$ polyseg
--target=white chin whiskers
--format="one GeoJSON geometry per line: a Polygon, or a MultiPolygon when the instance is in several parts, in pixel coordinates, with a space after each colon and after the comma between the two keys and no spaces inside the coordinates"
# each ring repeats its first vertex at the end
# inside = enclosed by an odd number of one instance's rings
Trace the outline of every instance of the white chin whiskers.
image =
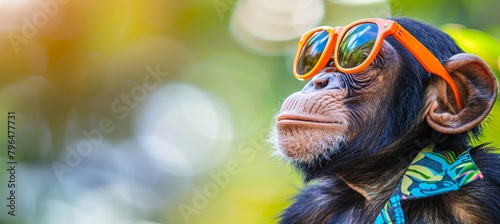
{"type": "Polygon", "coordinates": [[[284,160],[301,162],[312,163],[322,160],[326,160],[330,159],[332,155],[339,153],[341,146],[346,144],[346,139],[345,135],[338,133],[329,133],[324,130],[310,129],[300,128],[300,130],[295,130],[299,128],[282,129],[278,130],[274,124],[270,133],[268,140],[268,144],[270,144],[273,149],[272,156],[284,159],[284,160]]]}

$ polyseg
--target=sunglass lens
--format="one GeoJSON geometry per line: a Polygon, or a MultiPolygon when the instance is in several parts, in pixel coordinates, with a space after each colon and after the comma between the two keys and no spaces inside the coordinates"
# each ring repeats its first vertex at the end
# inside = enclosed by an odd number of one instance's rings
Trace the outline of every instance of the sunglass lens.
{"type": "Polygon", "coordinates": [[[375,24],[367,23],[363,24],[357,25],[348,30],[341,40],[340,45],[338,51],[338,58],[340,67],[347,69],[356,67],[362,64],[366,59],[372,51],[377,37],[378,31],[378,26],[375,24]]]}
{"type": "Polygon", "coordinates": [[[303,75],[311,71],[320,59],[329,41],[330,37],[328,31],[322,30],[311,35],[311,36],[304,45],[302,49],[301,48],[301,53],[299,57],[297,66],[296,70],[299,75],[303,75]]]}

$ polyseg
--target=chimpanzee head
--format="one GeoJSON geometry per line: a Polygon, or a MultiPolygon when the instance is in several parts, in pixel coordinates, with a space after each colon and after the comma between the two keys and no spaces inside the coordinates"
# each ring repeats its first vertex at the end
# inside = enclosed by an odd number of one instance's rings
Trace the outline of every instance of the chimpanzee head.
{"type": "Polygon", "coordinates": [[[403,146],[407,148],[422,148],[415,141],[430,139],[426,144],[433,144],[438,148],[465,149],[469,144],[470,138],[479,135],[479,125],[491,109],[496,99],[497,91],[497,82],[492,72],[480,58],[463,52],[448,35],[429,25],[406,18],[393,18],[388,20],[376,19],[361,20],[344,27],[319,27],[303,35],[299,42],[299,46],[293,70],[296,77],[300,79],[312,78],[301,90],[290,95],[284,102],[278,115],[272,137],[278,152],[304,171],[311,171],[319,166],[328,168],[325,172],[335,172],[343,167],[353,166],[363,161],[369,161],[384,155],[404,153],[403,146]],[[440,142],[432,138],[433,133],[441,134],[440,142]]]}

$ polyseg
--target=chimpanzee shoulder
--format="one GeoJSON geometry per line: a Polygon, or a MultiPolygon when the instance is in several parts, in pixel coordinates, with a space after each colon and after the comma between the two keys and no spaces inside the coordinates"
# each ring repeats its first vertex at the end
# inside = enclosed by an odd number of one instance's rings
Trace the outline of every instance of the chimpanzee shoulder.
{"type": "MultiPolygon", "coordinates": [[[[408,223],[500,223],[500,162],[500,154],[493,152],[497,149],[482,145],[471,149],[470,153],[483,176],[481,180],[465,186],[456,191],[422,199],[403,201],[402,206],[405,214],[405,218],[408,223]]],[[[379,209],[385,202],[383,201],[368,203],[363,196],[353,190],[337,177],[326,178],[310,184],[294,197],[293,204],[282,213],[280,223],[290,224],[295,223],[372,223],[379,209]]],[[[387,189],[388,193],[394,189],[387,189]]]]}
{"type": "Polygon", "coordinates": [[[456,191],[418,200],[411,200],[402,202],[406,220],[410,223],[500,223],[500,162],[500,154],[494,152],[496,149],[483,145],[471,149],[471,155],[475,163],[481,171],[483,178],[478,181],[465,186],[456,191]]]}
{"type": "Polygon", "coordinates": [[[293,204],[283,211],[280,218],[280,223],[286,224],[313,223],[330,223],[336,221],[332,223],[352,223],[351,217],[363,209],[365,199],[360,195],[349,187],[341,180],[337,178],[329,178],[316,181],[301,190],[300,194],[296,195],[294,198],[293,204]]]}

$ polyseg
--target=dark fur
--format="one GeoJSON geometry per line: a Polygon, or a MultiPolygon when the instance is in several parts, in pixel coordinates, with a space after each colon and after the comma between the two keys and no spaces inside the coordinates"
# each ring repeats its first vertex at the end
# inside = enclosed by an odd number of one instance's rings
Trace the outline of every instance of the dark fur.
{"type": "MultiPolygon", "coordinates": [[[[480,133],[480,126],[476,127],[466,133],[451,135],[446,135],[435,132],[426,122],[418,122],[422,112],[425,89],[431,78],[437,78],[430,75],[402,45],[391,37],[385,39],[394,47],[404,62],[401,68],[390,98],[386,99],[387,108],[379,108],[376,112],[376,119],[364,125],[365,130],[330,160],[325,160],[317,164],[293,163],[303,174],[304,181],[309,184],[295,199],[294,203],[281,214],[281,223],[372,223],[395,188],[409,164],[421,149],[431,143],[435,144],[437,149],[446,149],[465,150],[470,144],[471,139],[476,138],[480,133]],[[371,203],[367,203],[364,197],[345,184],[337,175],[350,177],[349,182],[369,186],[385,188],[371,203]]],[[[485,176],[482,180],[466,186],[458,191],[429,198],[402,202],[407,223],[500,223],[500,158],[498,154],[490,153],[491,149],[485,146],[479,146],[471,150],[472,157],[485,176]],[[458,206],[471,214],[464,218],[460,216],[458,206]]],[[[444,63],[453,55],[463,52],[449,36],[430,26],[407,18],[393,18],[418,39],[439,59],[444,63]]]]}

